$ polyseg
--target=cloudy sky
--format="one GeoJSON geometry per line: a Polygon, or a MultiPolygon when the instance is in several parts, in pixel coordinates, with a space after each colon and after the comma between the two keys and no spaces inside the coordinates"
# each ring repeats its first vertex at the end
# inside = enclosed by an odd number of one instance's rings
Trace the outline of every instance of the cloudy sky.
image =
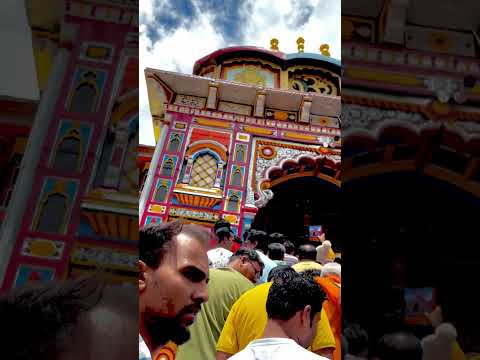
{"type": "Polygon", "coordinates": [[[329,43],[332,57],[340,59],[340,23],[341,1],[337,0],[140,0],[140,143],[154,145],[153,129],[148,104],[148,99],[143,69],[147,67],[192,74],[193,63],[198,59],[220,48],[231,46],[245,45],[269,48],[271,38],[279,38],[279,48],[281,52],[292,53],[297,52],[296,39],[301,35],[305,40],[305,52],[319,52],[320,44],[329,43]]]}

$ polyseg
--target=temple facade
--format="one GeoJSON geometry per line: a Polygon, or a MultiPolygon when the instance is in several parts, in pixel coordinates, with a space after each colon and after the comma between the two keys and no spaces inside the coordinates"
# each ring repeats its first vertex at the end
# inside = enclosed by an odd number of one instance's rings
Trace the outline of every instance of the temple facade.
{"type": "Polygon", "coordinates": [[[22,110],[22,116],[9,117],[9,136],[1,137],[3,185],[0,238],[0,278],[4,289],[34,281],[43,281],[76,276],[103,268],[114,281],[134,281],[136,266],[136,240],[138,236],[138,188],[139,180],[137,162],[138,132],[138,1],[67,0],[63,2],[30,0],[23,11],[28,15],[40,98],[30,104],[9,106],[22,110]]]}
{"type": "Polygon", "coordinates": [[[220,49],[198,60],[194,65],[192,75],[153,69],[145,69],[150,108],[157,142],[144,183],[140,201],[140,224],[158,223],[180,218],[208,226],[221,218],[226,219],[239,236],[251,225],[258,211],[274,198],[276,185],[301,177],[313,177],[336,187],[340,187],[340,120],[341,66],[339,61],[329,56],[328,45],[321,45],[319,54],[303,52],[303,38],[298,38],[298,53],[287,54],[279,51],[277,39],[272,40],[270,49],[244,46],[220,49]]]}

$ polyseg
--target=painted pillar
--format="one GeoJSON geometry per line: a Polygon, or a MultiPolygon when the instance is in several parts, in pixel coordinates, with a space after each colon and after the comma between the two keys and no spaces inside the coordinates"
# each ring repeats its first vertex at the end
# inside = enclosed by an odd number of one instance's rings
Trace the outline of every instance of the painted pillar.
{"type": "Polygon", "coordinates": [[[161,153],[164,146],[168,128],[168,126],[162,123],[160,127],[160,136],[159,140],[156,145],[155,149],[145,182],[144,186],[139,199],[139,224],[142,220],[142,214],[144,213],[149,194],[151,189],[154,184],[155,173],[156,173],[159,163],[161,153]]]}
{"type": "Polygon", "coordinates": [[[57,53],[48,84],[42,96],[32,127],[31,134],[35,134],[35,136],[29,136],[24,155],[21,163],[16,185],[13,191],[12,196],[0,233],[0,282],[2,285],[11,253],[15,245],[17,234],[22,223],[22,219],[26,208],[36,176],[35,175],[45,139],[48,133],[50,122],[54,120],[54,111],[59,94],[63,81],[70,54],[69,50],[62,48],[57,53]]]}

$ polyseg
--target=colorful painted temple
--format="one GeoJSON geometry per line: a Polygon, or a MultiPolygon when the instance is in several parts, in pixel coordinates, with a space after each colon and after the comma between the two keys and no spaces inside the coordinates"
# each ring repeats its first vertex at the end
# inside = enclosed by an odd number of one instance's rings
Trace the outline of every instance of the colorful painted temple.
{"type": "Polygon", "coordinates": [[[279,51],[278,40],[272,38],[271,49],[245,46],[220,49],[198,60],[193,66],[193,75],[153,69],[145,69],[150,107],[157,143],[143,187],[140,200],[140,224],[158,223],[180,218],[210,226],[220,218],[227,219],[239,236],[253,224],[256,214],[276,196],[275,190],[279,184],[292,181],[298,178],[313,178],[338,189],[340,185],[340,120],[341,66],[339,61],[329,56],[328,45],[321,45],[319,54],[303,52],[303,38],[298,38],[298,53],[288,54],[279,51]]]}
{"type": "Polygon", "coordinates": [[[42,1],[31,0],[19,3],[19,14],[28,18],[23,30],[31,40],[33,58],[36,70],[35,82],[39,90],[40,98],[29,102],[16,98],[1,98],[1,126],[9,131],[1,136],[2,199],[0,214],[2,220],[0,232],[0,279],[3,289],[24,284],[30,281],[57,279],[75,276],[102,268],[116,281],[134,281],[136,276],[136,240],[138,236],[138,197],[139,171],[137,163],[138,131],[138,1],[72,0],[61,2],[54,0],[42,1]]]}

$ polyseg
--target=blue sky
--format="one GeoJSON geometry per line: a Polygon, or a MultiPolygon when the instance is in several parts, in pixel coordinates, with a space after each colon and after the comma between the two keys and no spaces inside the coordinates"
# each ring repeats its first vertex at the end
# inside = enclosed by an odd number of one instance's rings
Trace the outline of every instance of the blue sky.
{"type": "Polygon", "coordinates": [[[340,24],[341,0],[140,0],[140,143],[154,145],[154,141],[143,69],[147,67],[191,74],[194,61],[220,48],[231,46],[246,45],[268,48],[272,37],[279,39],[279,50],[288,53],[297,52],[296,39],[301,35],[305,40],[305,52],[319,52],[320,44],[329,43],[332,57],[340,59],[340,24]]]}

